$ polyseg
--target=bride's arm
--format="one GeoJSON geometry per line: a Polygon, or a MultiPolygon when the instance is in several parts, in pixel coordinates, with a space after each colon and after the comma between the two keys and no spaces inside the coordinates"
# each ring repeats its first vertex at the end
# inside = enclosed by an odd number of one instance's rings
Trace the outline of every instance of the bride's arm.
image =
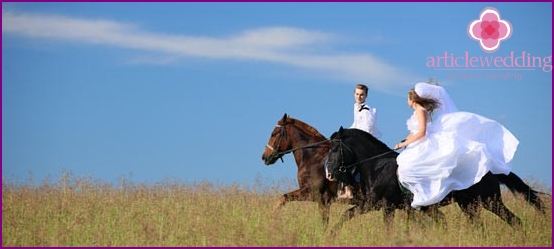
{"type": "Polygon", "coordinates": [[[394,150],[398,149],[406,146],[411,143],[416,141],[424,137],[425,137],[426,133],[427,118],[427,113],[424,109],[420,108],[419,108],[417,109],[416,110],[416,115],[418,122],[418,132],[416,133],[411,133],[401,142],[395,145],[394,150]]]}

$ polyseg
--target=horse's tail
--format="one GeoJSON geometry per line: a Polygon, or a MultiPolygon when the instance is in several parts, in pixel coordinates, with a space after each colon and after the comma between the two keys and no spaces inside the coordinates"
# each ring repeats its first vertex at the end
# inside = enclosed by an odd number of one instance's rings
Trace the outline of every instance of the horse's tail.
{"type": "Polygon", "coordinates": [[[514,194],[518,193],[524,195],[527,202],[534,206],[535,208],[545,214],[544,205],[541,200],[538,196],[538,191],[534,190],[529,186],[519,177],[515,173],[511,172],[507,175],[503,174],[495,174],[494,176],[503,184],[514,194]]]}

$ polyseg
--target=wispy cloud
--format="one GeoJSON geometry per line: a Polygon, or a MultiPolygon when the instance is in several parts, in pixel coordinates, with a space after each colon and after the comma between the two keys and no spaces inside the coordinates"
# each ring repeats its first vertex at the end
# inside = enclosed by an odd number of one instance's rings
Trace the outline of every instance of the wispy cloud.
{"type": "MultiPolygon", "coordinates": [[[[418,79],[401,69],[386,63],[369,53],[330,53],[323,48],[333,45],[336,35],[328,33],[293,27],[269,27],[243,31],[228,37],[213,37],[175,34],[165,34],[145,31],[134,25],[130,24],[107,20],[92,20],[53,15],[29,13],[17,13],[10,11],[2,11],[2,33],[7,34],[13,34],[36,38],[57,39],[92,44],[98,44],[163,53],[173,56],[225,59],[254,60],[279,63],[320,72],[326,76],[351,83],[356,82],[370,83],[375,88],[384,91],[393,89],[397,86],[409,84],[418,79]]],[[[161,63],[159,57],[155,63],[161,63]]]]}

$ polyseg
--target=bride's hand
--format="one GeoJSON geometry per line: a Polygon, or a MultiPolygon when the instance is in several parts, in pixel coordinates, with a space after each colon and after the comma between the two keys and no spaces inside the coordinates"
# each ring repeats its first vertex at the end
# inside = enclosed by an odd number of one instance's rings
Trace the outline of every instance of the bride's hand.
{"type": "Polygon", "coordinates": [[[402,148],[400,144],[400,143],[396,144],[395,143],[394,150],[398,150],[398,149],[402,148]]]}
{"type": "Polygon", "coordinates": [[[401,149],[402,148],[406,146],[407,145],[402,146],[402,142],[403,143],[407,140],[405,139],[403,140],[399,143],[395,144],[394,149],[395,150],[401,149]]]}

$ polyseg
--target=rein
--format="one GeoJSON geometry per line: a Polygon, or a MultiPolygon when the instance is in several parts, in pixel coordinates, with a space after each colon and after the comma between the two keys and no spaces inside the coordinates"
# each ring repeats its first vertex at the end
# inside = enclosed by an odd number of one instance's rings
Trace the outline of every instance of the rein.
{"type": "Polygon", "coordinates": [[[276,153],[277,154],[279,155],[283,155],[288,153],[293,152],[300,149],[315,147],[319,147],[317,146],[323,143],[331,141],[327,139],[321,141],[309,144],[295,148],[288,150],[276,153]]]}
{"type": "Polygon", "coordinates": [[[351,149],[345,144],[343,143],[341,139],[338,139],[339,143],[340,141],[341,149],[341,164],[343,164],[339,167],[338,171],[343,173],[347,171],[348,169],[353,167],[359,164],[373,160],[378,159],[392,152],[394,152],[394,150],[387,151],[383,153],[379,154],[369,158],[364,159],[348,165],[344,166],[344,155],[342,152],[342,147],[345,146],[349,151],[355,155],[351,149]]]}

